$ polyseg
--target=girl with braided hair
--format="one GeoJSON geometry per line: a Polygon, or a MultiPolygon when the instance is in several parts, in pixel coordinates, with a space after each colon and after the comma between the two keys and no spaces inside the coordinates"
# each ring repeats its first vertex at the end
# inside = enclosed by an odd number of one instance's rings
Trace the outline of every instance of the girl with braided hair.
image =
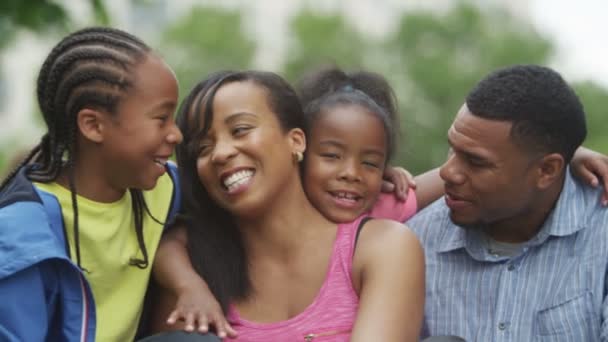
{"type": "Polygon", "coordinates": [[[167,161],[183,137],[173,119],[178,97],[178,85],[173,71],[140,39],[118,29],[94,27],[80,30],[65,37],[53,48],[42,65],[37,82],[37,98],[47,129],[40,142],[0,185],[0,290],[3,300],[0,310],[0,341],[94,341],[129,341],[135,337],[155,252],[165,224],[169,222],[177,207],[179,198],[175,166],[167,161]]]}

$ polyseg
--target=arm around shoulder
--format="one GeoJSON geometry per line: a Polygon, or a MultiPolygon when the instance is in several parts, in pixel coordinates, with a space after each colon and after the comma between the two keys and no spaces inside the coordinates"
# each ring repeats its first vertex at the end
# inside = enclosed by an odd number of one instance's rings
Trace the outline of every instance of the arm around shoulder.
{"type": "Polygon", "coordinates": [[[418,341],[424,313],[425,279],[424,253],[416,236],[405,226],[397,222],[386,220],[369,220],[361,231],[353,262],[353,281],[359,292],[360,302],[355,325],[352,336],[352,341],[368,341],[372,340],[389,341],[418,341]]]}

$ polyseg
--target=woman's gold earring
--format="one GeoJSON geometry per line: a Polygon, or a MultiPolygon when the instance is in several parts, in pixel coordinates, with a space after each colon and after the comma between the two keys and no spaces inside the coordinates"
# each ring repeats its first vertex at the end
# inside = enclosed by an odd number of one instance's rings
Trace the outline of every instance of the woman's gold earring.
{"type": "Polygon", "coordinates": [[[298,151],[294,152],[292,152],[292,159],[294,164],[297,164],[303,160],[303,153],[298,151]]]}

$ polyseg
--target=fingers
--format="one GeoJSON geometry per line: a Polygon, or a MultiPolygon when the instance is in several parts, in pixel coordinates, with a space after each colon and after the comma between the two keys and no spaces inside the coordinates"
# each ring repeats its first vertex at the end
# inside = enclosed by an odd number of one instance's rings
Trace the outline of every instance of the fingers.
{"type": "Polygon", "coordinates": [[[404,169],[402,170],[404,171],[406,178],[406,182],[409,186],[409,188],[416,189],[417,185],[415,179],[415,177],[408,171],[404,169]]]}
{"type": "Polygon", "coordinates": [[[170,325],[175,324],[180,317],[180,312],[176,309],[171,312],[166,322],[170,325]]]}
{"type": "Polygon", "coordinates": [[[589,185],[593,187],[597,187],[598,185],[598,179],[597,177],[591,169],[587,168],[581,168],[577,170],[581,179],[589,185]]]}
{"type": "Polygon", "coordinates": [[[187,312],[185,316],[185,323],[184,330],[188,332],[193,332],[195,329],[195,317],[194,313],[190,312],[187,312]]]}
{"type": "Polygon", "coordinates": [[[602,178],[603,188],[602,198],[601,202],[603,206],[608,206],[608,175],[604,175],[602,178]]]}
{"type": "Polygon", "coordinates": [[[237,337],[238,335],[237,331],[233,328],[232,327],[228,322],[225,322],[225,325],[224,325],[226,333],[227,333],[228,337],[233,338],[237,337]]]}
{"type": "Polygon", "coordinates": [[[227,321],[224,316],[220,314],[216,316],[211,320],[211,324],[215,327],[216,333],[220,338],[224,338],[229,337],[233,338],[237,336],[237,332],[231,326],[227,321]]]}
{"type": "Polygon", "coordinates": [[[209,323],[206,315],[200,315],[198,318],[198,332],[203,333],[207,333],[209,330],[209,323]]]}
{"type": "Polygon", "coordinates": [[[381,187],[381,191],[385,193],[392,193],[395,189],[395,184],[387,180],[383,180],[382,183],[381,187]]]}

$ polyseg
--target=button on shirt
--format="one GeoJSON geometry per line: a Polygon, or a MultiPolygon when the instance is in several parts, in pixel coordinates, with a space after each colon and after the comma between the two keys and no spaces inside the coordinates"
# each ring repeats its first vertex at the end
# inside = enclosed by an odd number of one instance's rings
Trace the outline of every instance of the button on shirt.
{"type": "Polygon", "coordinates": [[[469,341],[573,341],[608,341],[608,306],[606,302],[608,254],[608,210],[600,205],[600,190],[588,187],[573,180],[568,171],[559,200],[536,236],[522,245],[519,253],[509,256],[489,253],[487,240],[479,231],[465,230],[453,224],[449,218],[449,210],[442,198],[407,222],[420,239],[426,253],[426,292],[425,329],[428,335],[458,335],[469,341]]]}

